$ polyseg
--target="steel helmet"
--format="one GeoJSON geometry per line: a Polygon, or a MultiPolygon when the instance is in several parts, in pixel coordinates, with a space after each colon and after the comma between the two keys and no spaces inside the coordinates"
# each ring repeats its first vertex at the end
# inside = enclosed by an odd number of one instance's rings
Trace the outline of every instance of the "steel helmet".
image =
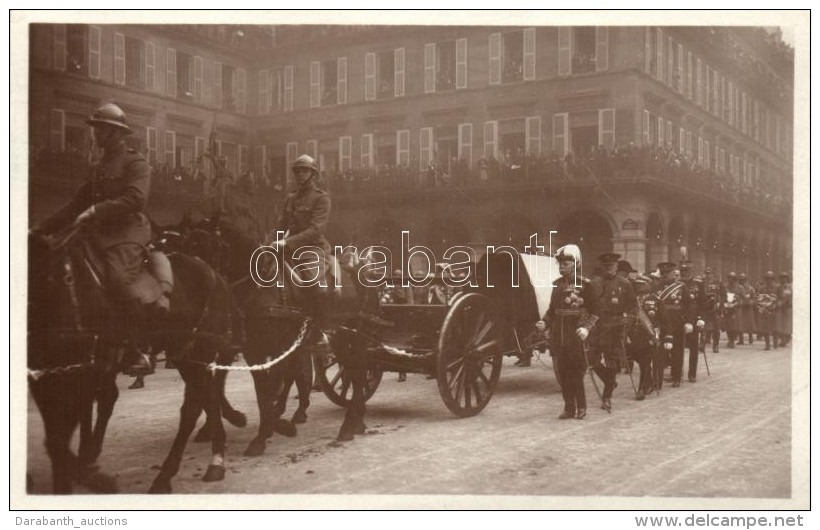
{"type": "Polygon", "coordinates": [[[292,170],[302,167],[308,168],[317,174],[319,172],[318,168],[313,158],[307,155],[301,155],[294,161],[291,167],[292,170]]]}
{"type": "Polygon", "coordinates": [[[126,131],[129,135],[132,131],[128,125],[125,114],[120,107],[112,103],[107,103],[96,109],[90,118],[85,122],[91,125],[104,123],[126,131]]]}

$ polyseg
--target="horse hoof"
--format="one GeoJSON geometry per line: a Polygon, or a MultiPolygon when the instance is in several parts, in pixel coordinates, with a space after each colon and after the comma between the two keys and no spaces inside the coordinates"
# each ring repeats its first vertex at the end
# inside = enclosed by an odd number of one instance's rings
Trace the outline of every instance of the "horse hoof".
{"type": "Polygon", "coordinates": [[[148,492],[150,494],[168,494],[172,493],[172,488],[169,480],[167,480],[156,478],[152,484],[148,492]]]}
{"type": "Polygon", "coordinates": [[[93,492],[103,494],[113,494],[119,491],[114,477],[98,472],[93,472],[82,479],[81,484],[93,492]]]}
{"type": "Polygon", "coordinates": [[[290,422],[286,420],[280,419],[276,419],[274,425],[274,431],[282,435],[289,437],[295,437],[297,433],[295,426],[290,422]]]}
{"type": "Polygon", "coordinates": [[[214,482],[223,480],[225,476],[225,470],[224,466],[216,465],[209,465],[207,470],[202,479],[205,482],[214,482]]]}
{"type": "Polygon", "coordinates": [[[365,424],[363,423],[362,423],[356,428],[355,433],[356,434],[360,435],[365,434],[367,428],[365,424]]]}
{"type": "Polygon", "coordinates": [[[196,434],[193,441],[196,443],[202,443],[211,441],[211,434],[207,426],[203,426],[196,434]]]}
{"type": "Polygon", "coordinates": [[[265,452],[266,444],[266,440],[261,440],[255,439],[250,442],[244,453],[244,456],[255,457],[261,456],[265,452]]]}
{"type": "Polygon", "coordinates": [[[245,415],[238,411],[234,410],[232,411],[228,411],[223,413],[223,417],[232,425],[236,427],[243,428],[247,425],[247,419],[245,415]]]}
{"type": "Polygon", "coordinates": [[[291,421],[294,424],[302,424],[306,423],[307,418],[307,414],[302,411],[298,411],[292,416],[291,421]]]}
{"type": "Polygon", "coordinates": [[[340,431],[340,432],[337,437],[336,441],[339,442],[344,442],[353,441],[354,439],[354,434],[348,431],[340,431]]]}

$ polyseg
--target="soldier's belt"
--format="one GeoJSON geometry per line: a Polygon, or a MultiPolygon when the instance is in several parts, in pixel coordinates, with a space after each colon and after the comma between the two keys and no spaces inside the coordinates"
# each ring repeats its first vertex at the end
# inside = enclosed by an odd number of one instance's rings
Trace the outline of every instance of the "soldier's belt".
{"type": "Polygon", "coordinates": [[[577,317],[582,315],[582,310],[578,309],[556,309],[556,315],[568,317],[569,316],[577,317]]]}

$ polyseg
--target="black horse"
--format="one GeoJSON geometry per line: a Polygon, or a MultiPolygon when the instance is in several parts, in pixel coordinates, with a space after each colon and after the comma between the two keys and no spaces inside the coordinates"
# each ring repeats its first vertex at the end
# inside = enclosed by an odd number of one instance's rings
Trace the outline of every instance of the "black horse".
{"type": "MultiPolygon", "coordinates": [[[[117,317],[103,290],[100,271],[82,225],[73,225],[46,240],[33,236],[29,243],[29,308],[28,315],[29,345],[28,352],[29,386],[44,422],[47,449],[52,465],[53,488],[56,493],[71,493],[75,481],[94,491],[116,492],[115,480],[95,469],[93,464],[101,452],[106,428],[118,395],[115,378],[122,361],[122,342],[115,330],[117,317]],[[78,424],[81,434],[78,455],[74,455],[69,445],[78,424]],[[97,401],[97,422],[92,426],[93,406],[97,401]]],[[[225,433],[220,414],[224,393],[225,372],[209,370],[210,363],[229,364],[233,357],[227,353],[231,332],[236,326],[238,314],[227,283],[201,260],[180,254],[170,256],[175,278],[170,315],[151,323],[152,331],[145,339],[155,351],[165,350],[167,355],[175,358],[186,385],[178,433],[173,446],[151,488],[151,492],[171,492],[170,480],[178,472],[183,449],[203,409],[215,426],[212,444],[213,460],[203,480],[221,480],[224,476],[225,433]]]]}
{"type": "MultiPolygon", "coordinates": [[[[307,418],[313,374],[310,351],[306,348],[291,348],[302,330],[302,319],[293,311],[282,311],[277,292],[258,288],[249,277],[250,258],[258,245],[253,238],[229,221],[222,220],[217,216],[192,224],[186,216],[180,224],[164,231],[172,238],[177,238],[177,244],[186,251],[207,261],[228,278],[244,317],[244,358],[251,367],[266,365],[283,358],[268,369],[251,370],[260,416],[258,435],[250,442],[245,452],[245,456],[259,456],[264,452],[267,440],[276,432],[289,436],[296,436],[295,424],[304,423],[307,418]],[[285,412],[290,390],[296,384],[300,404],[289,422],[280,418],[285,412]],[[290,349],[294,349],[285,357],[281,356],[290,349]]],[[[206,423],[197,438],[206,438],[210,426],[206,423]]],[[[310,334],[307,328],[302,335],[310,334]]]]}

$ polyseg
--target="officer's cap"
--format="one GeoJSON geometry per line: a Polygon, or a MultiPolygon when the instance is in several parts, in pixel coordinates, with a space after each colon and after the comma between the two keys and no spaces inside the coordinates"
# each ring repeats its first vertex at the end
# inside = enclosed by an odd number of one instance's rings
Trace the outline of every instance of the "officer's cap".
{"type": "Polygon", "coordinates": [[[774,272],[772,271],[766,271],[764,274],[764,278],[772,278],[772,280],[775,276],[774,272]]]}
{"type": "Polygon", "coordinates": [[[625,260],[618,260],[618,264],[617,269],[618,272],[628,272],[626,273],[638,272],[634,269],[633,269],[629,261],[625,260]]]}
{"type": "Polygon", "coordinates": [[[745,273],[741,273],[738,275],[738,279],[740,279],[745,280],[747,277],[745,273]]]}
{"type": "Polygon", "coordinates": [[[676,264],[672,262],[662,262],[657,264],[657,266],[661,274],[665,274],[672,271],[676,269],[676,264]]]}
{"type": "Polygon", "coordinates": [[[598,256],[598,260],[600,263],[605,265],[618,262],[622,255],[615,253],[605,253],[598,256]]]}
{"type": "Polygon", "coordinates": [[[737,274],[733,271],[731,272],[729,272],[727,276],[729,278],[736,278],[737,276],[737,274]]]}

